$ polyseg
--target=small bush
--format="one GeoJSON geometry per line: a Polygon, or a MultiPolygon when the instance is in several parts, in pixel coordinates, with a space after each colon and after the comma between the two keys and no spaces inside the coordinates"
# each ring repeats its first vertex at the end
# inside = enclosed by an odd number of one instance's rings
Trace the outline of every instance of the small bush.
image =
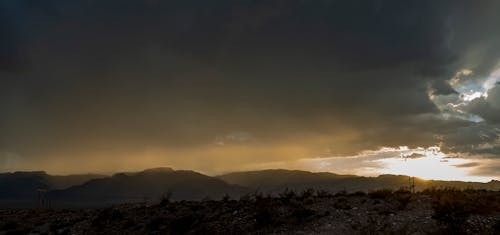
{"type": "Polygon", "coordinates": [[[314,214],[315,216],[315,211],[312,210],[300,205],[293,207],[292,215],[296,220],[299,223],[301,223],[312,217],[314,214]]]}
{"type": "Polygon", "coordinates": [[[340,197],[334,205],[334,208],[342,210],[348,210],[352,209],[352,206],[349,204],[348,200],[344,197],[341,198],[340,197]]]}
{"type": "Polygon", "coordinates": [[[19,227],[19,224],[15,222],[11,221],[7,222],[6,222],[1,225],[0,226],[0,230],[11,230],[15,229],[19,227]]]}
{"type": "Polygon", "coordinates": [[[378,190],[372,191],[368,193],[369,197],[373,199],[385,199],[392,195],[392,193],[393,193],[391,189],[382,189],[378,190]]]}
{"type": "Polygon", "coordinates": [[[357,191],[348,195],[351,196],[356,196],[360,197],[362,196],[366,196],[366,192],[362,191],[357,191]]]}
{"type": "Polygon", "coordinates": [[[291,203],[292,199],[296,198],[297,196],[295,192],[296,191],[291,190],[287,188],[284,191],[278,195],[279,199],[282,203],[286,205],[287,204],[291,203]]]}
{"type": "MultiPolygon", "coordinates": [[[[154,217],[147,223],[146,227],[147,226],[149,230],[155,230],[159,228],[166,220],[165,218],[159,217],[154,217]]],[[[125,225],[123,226],[131,226],[128,223],[131,221],[126,221],[125,225]]]]}
{"type": "Polygon", "coordinates": [[[199,218],[193,213],[189,213],[191,214],[186,214],[182,216],[173,219],[170,225],[170,230],[171,234],[185,234],[189,232],[199,220],[199,218]]]}
{"type": "Polygon", "coordinates": [[[335,192],[335,197],[342,197],[347,195],[347,192],[344,190],[340,191],[339,190],[336,194],[335,192]]]}
{"type": "Polygon", "coordinates": [[[298,197],[303,201],[309,198],[312,198],[314,195],[315,194],[313,189],[309,189],[302,191],[301,195],[298,197]]]}
{"type": "Polygon", "coordinates": [[[163,194],[160,199],[160,206],[165,206],[169,204],[170,202],[171,196],[172,198],[172,194],[171,192],[167,192],[163,194]]]}
{"type": "Polygon", "coordinates": [[[493,228],[496,233],[496,234],[500,234],[500,220],[498,220],[495,224],[494,226],[493,224],[493,228]]]}
{"type": "Polygon", "coordinates": [[[407,206],[410,202],[412,199],[412,195],[410,191],[395,191],[393,195],[394,199],[398,202],[398,208],[399,210],[403,210],[407,208],[407,206]]]}
{"type": "Polygon", "coordinates": [[[239,201],[244,202],[250,202],[252,198],[251,199],[251,195],[247,193],[247,194],[242,195],[239,199],[239,201]]]}
{"type": "Polygon", "coordinates": [[[231,200],[231,199],[230,195],[226,194],[222,197],[221,201],[222,199],[223,202],[227,202],[231,200]]]}
{"type": "Polygon", "coordinates": [[[471,214],[471,209],[468,204],[466,196],[462,193],[452,192],[446,193],[440,193],[438,197],[433,206],[434,212],[433,218],[439,222],[447,226],[448,229],[452,231],[460,231],[460,228],[462,225],[468,218],[471,214]]]}
{"type": "Polygon", "coordinates": [[[279,217],[276,209],[276,205],[273,204],[271,198],[257,197],[255,203],[255,214],[254,216],[256,223],[257,228],[264,227],[271,225],[276,225],[279,221],[279,217]]]}
{"type": "Polygon", "coordinates": [[[115,222],[124,219],[124,216],[120,210],[113,208],[109,208],[102,210],[92,221],[92,225],[96,227],[101,227],[105,225],[106,223],[111,222],[115,222]]]}
{"type": "Polygon", "coordinates": [[[331,197],[332,195],[331,193],[325,190],[317,190],[316,192],[316,196],[320,198],[324,198],[331,197]]]}

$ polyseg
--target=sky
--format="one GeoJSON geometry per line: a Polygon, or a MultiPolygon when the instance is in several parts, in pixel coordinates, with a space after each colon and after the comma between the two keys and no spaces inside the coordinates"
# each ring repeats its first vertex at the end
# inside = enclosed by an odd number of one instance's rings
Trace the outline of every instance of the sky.
{"type": "Polygon", "coordinates": [[[0,1],[0,171],[41,170],[57,174],[128,171],[160,166],[195,170],[209,174],[269,168],[288,168],[362,175],[409,174],[431,179],[487,181],[500,178],[500,26],[500,1],[434,0],[413,1],[383,0],[366,1],[356,0],[220,0],[216,1],[194,0],[44,0],[0,1]]]}

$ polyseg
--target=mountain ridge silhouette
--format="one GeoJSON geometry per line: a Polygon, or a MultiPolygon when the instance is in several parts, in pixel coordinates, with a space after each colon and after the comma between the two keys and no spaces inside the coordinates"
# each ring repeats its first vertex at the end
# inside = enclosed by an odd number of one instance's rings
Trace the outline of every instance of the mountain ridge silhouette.
{"type": "MultiPolygon", "coordinates": [[[[166,167],[146,169],[142,171],[117,173],[110,176],[87,174],[79,175],[57,176],[50,175],[43,171],[0,173],[0,208],[39,207],[37,189],[47,189],[46,197],[52,207],[102,207],[116,204],[145,202],[150,203],[156,203],[166,195],[170,195],[170,200],[190,200],[219,199],[227,195],[234,198],[257,192],[267,194],[279,193],[286,189],[300,191],[310,188],[332,192],[345,191],[351,192],[360,191],[368,191],[386,188],[395,190],[408,185],[408,176],[400,175],[382,175],[375,177],[367,177],[352,175],[341,175],[328,172],[315,172],[281,169],[272,169],[229,173],[215,176],[208,176],[195,171],[187,170],[176,170],[166,167]]],[[[469,188],[495,190],[500,190],[500,181],[493,180],[488,183],[455,181],[423,180],[415,179],[417,191],[432,187],[450,187],[464,189],[469,188]]]]}

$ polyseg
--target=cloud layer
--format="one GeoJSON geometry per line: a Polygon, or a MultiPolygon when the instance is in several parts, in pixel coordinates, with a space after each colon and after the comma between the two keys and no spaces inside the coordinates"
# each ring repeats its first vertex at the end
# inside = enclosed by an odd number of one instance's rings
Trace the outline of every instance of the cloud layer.
{"type": "Polygon", "coordinates": [[[445,152],[463,157],[479,154],[496,159],[500,153],[500,88],[495,77],[500,56],[499,1],[414,1],[270,1],[226,0],[214,2],[197,0],[167,1],[144,0],[78,1],[47,0],[43,1],[3,1],[0,6],[0,150],[22,156],[27,168],[50,168],[55,171],[120,170],[115,168],[138,167],[163,164],[214,171],[270,161],[357,154],[363,151],[396,146],[424,147],[440,145],[445,152]]]}

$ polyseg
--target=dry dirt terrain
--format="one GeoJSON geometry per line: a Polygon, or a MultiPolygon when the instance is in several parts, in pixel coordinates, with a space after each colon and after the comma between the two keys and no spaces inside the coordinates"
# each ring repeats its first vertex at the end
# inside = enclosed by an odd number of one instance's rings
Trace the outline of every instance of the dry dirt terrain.
{"type": "Polygon", "coordinates": [[[168,197],[164,198],[160,204],[151,205],[143,204],[126,204],[100,209],[48,209],[26,210],[0,210],[0,234],[441,234],[445,233],[458,234],[500,234],[500,192],[480,190],[428,190],[418,193],[403,191],[380,190],[368,193],[361,192],[348,194],[344,193],[330,194],[326,192],[309,190],[298,193],[291,191],[286,191],[278,195],[270,196],[258,194],[247,195],[236,200],[228,197],[221,200],[185,201],[170,201],[168,197]]]}

